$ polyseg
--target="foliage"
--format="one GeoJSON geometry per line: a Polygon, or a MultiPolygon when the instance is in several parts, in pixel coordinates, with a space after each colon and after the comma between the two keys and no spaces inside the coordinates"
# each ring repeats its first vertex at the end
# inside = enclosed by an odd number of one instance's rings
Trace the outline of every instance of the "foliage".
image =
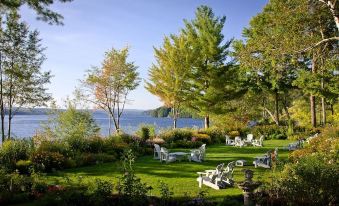
{"type": "Polygon", "coordinates": [[[30,170],[31,169],[33,165],[31,161],[29,160],[20,160],[16,162],[16,168],[19,172],[21,174],[29,174],[30,170]]]}
{"type": "Polygon", "coordinates": [[[62,169],[64,168],[65,158],[63,155],[57,152],[42,151],[40,152],[34,152],[32,155],[31,160],[34,165],[35,168],[39,170],[50,172],[53,170],[62,169]]]}
{"type": "Polygon", "coordinates": [[[251,129],[251,133],[256,137],[261,137],[259,136],[264,135],[265,139],[287,139],[287,128],[283,126],[271,125],[257,125],[251,129]]]}
{"type": "Polygon", "coordinates": [[[270,195],[282,198],[288,203],[298,205],[328,205],[337,204],[339,192],[337,187],[339,176],[339,168],[338,164],[329,163],[324,160],[322,154],[315,154],[311,156],[305,156],[299,159],[299,161],[293,164],[287,164],[282,172],[281,177],[274,186],[276,192],[270,195]]]}
{"type": "MultiPolygon", "coordinates": [[[[11,139],[11,126],[13,116],[24,106],[28,107],[41,106],[46,106],[46,102],[51,99],[51,95],[47,91],[46,84],[50,82],[51,75],[49,71],[42,71],[41,66],[45,59],[43,52],[44,48],[41,47],[38,31],[30,31],[28,26],[25,22],[20,22],[20,16],[14,11],[12,11],[4,17],[5,23],[1,24],[0,35],[0,45],[1,49],[0,53],[1,57],[0,62],[0,82],[1,92],[0,97],[1,123],[2,121],[1,128],[2,141],[5,140],[4,128],[5,124],[8,124],[7,131],[7,139],[11,139]],[[7,123],[5,123],[5,116],[9,117],[7,123]]],[[[2,14],[0,18],[2,22],[2,14]]]]}
{"type": "Polygon", "coordinates": [[[137,68],[134,64],[134,62],[128,62],[129,48],[127,47],[119,50],[113,48],[107,52],[106,52],[102,67],[94,67],[87,72],[85,79],[82,83],[82,89],[80,93],[82,95],[83,99],[106,111],[114,123],[115,130],[120,133],[120,118],[124,110],[127,99],[127,95],[139,85],[140,79],[138,76],[137,68]]]}
{"type": "Polygon", "coordinates": [[[212,142],[210,136],[207,134],[195,133],[197,134],[193,134],[192,138],[192,142],[199,141],[204,143],[209,144],[212,142]]]}
{"type": "Polygon", "coordinates": [[[104,181],[99,179],[95,179],[95,185],[94,194],[102,198],[106,198],[112,195],[113,189],[114,188],[112,183],[108,181],[104,181]]]}
{"type": "MultiPolygon", "coordinates": [[[[17,1],[9,0],[5,0],[0,2],[0,8],[11,11],[9,10],[19,10],[21,6],[26,5],[37,13],[37,19],[45,21],[49,23],[50,24],[58,24],[56,25],[62,24],[62,21],[63,17],[59,14],[53,11],[48,7],[55,2],[48,0],[23,0],[17,1]]],[[[60,0],[58,1],[63,3],[66,2],[74,1],[72,0],[60,0]]]]}
{"type": "Polygon", "coordinates": [[[169,130],[162,132],[164,133],[159,134],[159,138],[160,138],[166,141],[167,142],[174,142],[178,140],[183,140],[190,141],[192,138],[193,132],[188,129],[171,129],[173,130],[169,130]]]}
{"type": "Polygon", "coordinates": [[[162,205],[167,205],[172,198],[173,194],[173,190],[172,192],[171,190],[167,184],[162,181],[160,181],[159,186],[160,192],[160,196],[162,201],[162,205]]]}
{"type": "Polygon", "coordinates": [[[155,126],[151,124],[147,125],[143,124],[139,126],[139,130],[135,133],[144,141],[145,141],[153,137],[155,137],[155,126]]]}
{"type": "Polygon", "coordinates": [[[141,182],[140,178],[138,178],[135,174],[134,168],[135,160],[135,156],[132,151],[133,150],[129,150],[125,152],[123,158],[122,156],[122,161],[124,172],[123,176],[121,177],[117,187],[119,194],[126,198],[130,203],[141,205],[145,202],[145,198],[147,194],[147,188],[146,184],[141,182]]]}
{"type": "Polygon", "coordinates": [[[321,154],[323,161],[327,162],[329,164],[333,164],[338,163],[339,159],[339,128],[337,127],[328,127],[324,129],[323,129],[321,134],[311,140],[309,144],[305,145],[302,149],[295,151],[294,152],[290,154],[290,159],[294,162],[298,162],[301,158],[317,154],[321,154]]]}
{"type": "Polygon", "coordinates": [[[29,141],[25,140],[6,140],[2,145],[0,148],[0,162],[3,167],[10,170],[14,169],[18,160],[28,160],[32,151],[32,146],[29,141]]]}

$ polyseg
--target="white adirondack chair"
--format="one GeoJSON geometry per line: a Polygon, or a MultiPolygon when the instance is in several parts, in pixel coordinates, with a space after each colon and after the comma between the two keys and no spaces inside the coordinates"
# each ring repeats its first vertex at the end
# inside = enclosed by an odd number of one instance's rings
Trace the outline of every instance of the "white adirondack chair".
{"type": "Polygon", "coordinates": [[[252,145],[255,146],[262,147],[263,145],[264,136],[263,135],[258,139],[260,140],[255,139],[254,141],[253,139],[252,145]]]}
{"type": "Polygon", "coordinates": [[[161,154],[161,150],[159,145],[158,144],[154,144],[154,159],[160,159],[161,154]]]}
{"type": "Polygon", "coordinates": [[[238,136],[236,137],[235,138],[234,142],[235,142],[234,146],[236,146],[240,147],[244,146],[244,140],[243,142],[239,136],[238,136]]]}
{"type": "Polygon", "coordinates": [[[274,148],[276,149],[272,152],[271,151],[267,152],[264,156],[259,157],[255,157],[255,161],[254,159],[253,163],[256,169],[259,165],[259,167],[267,168],[271,168],[272,164],[272,160],[274,157],[275,161],[278,157],[278,148],[274,148]]]}
{"type": "Polygon", "coordinates": [[[200,148],[192,150],[191,151],[190,157],[190,161],[201,162],[205,159],[205,156],[206,144],[203,144],[200,148]]]}
{"type": "Polygon", "coordinates": [[[231,138],[227,135],[225,135],[226,140],[225,138],[226,144],[227,145],[229,145],[234,146],[235,144],[234,140],[230,139],[231,138]]]}
{"type": "Polygon", "coordinates": [[[246,139],[243,141],[247,144],[252,144],[253,138],[253,134],[247,134],[247,139],[246,139]]]}
{"type": "Polygon", "coordinates": [[[233,185],[234,182],[233,179],[234,162],[230,162],[224,170],[224,164],[221,164],[217,166],[215,170],[205,170],[205,172],[198,172],[199,176],[197,179],[199,183],[199,187],[201,188],[203,184],[217,190],[224,188],[228,185],[233,185]]]}
{"type": "Polygon", "coordinates": [[[160,157],[160,161],[162,162],[165,161],[167,163],[176,161],[176,156],[170,153],[169,153],[167,149],[163,147],[161,147],[160,157]]]}

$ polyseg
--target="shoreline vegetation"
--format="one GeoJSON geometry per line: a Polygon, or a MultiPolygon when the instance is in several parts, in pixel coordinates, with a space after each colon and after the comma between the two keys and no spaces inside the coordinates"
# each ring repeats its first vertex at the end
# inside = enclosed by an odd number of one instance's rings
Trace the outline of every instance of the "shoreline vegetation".
{"type": "MultiPolygon", "coordinates": [[[[166,117],[171,118],[173,117],[173,113],[171,108],[170,107],[162,106],[155,109],[147,110],[142,113],[148,115],[152,117],[161,118],[166,117]]],[[[178,115],[178,118],[188,118],[201,119],[202,117],[197,114],[193,112],[191,112],[187,110],[184,109],[180,111],[178,115]]]]}

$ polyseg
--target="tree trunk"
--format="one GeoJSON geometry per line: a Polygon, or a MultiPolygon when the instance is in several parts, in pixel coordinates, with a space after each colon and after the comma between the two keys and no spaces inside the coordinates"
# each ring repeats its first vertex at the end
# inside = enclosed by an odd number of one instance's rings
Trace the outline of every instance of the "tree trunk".
{"type": "Polygon", "coordinates": [[[326,125],[326,107],[325,98],[321,98],[322,110],[322,124],[325,125],[326,125]]]}
{"type": "Polygon", "coordinates": [[[206,115],[204,119],[204,125],[205,129],[208,129],[210,125],[209,116],[210,115],[206,115]]]}
{"type": "Polygon", "coordinates": [[[108,136],[111,136],[111,132],[112,126],[111,117],[112,116],[108,115],[109,121],[109,127],[108,132],[108,136]]]}
{"type": "Polygon", "coordinates": [[[278,92],[275,92],[275,109],[276,123],[279,127],[280,124],[279,123],[280,120],[279,119],[279,101],[278,103],[279,99],[279,95],[278,92]]]}
{"type": "Polygon", "coordinates": [[[3,100],[3,83],[2,66],[2,55],[0,52],[0,108],[1,124],[1,130],[2,144],[5,140],[5,114],[3,100]]]}
{"type": "Polygon", "coordinates": [[[176,113],[178,113],[175,107],[171,108],[173,109],[173,128],[176,129],[177,127],[177,118],[178,114],[176,113]]]}
{"type": "MultiPolygon", "coordinates": [[[[315,97],[312,93],[310,96],[310,102],[311,118],[311,123],[312,127],[316,127],[317,126],[316,117],[316,108],[315,97]]],[[[312,72],[313,74],[316,73],[316,59],[315,54],[313,54],[312,65],[312,72]]]]}
{"type": "Polygon", "coordinates": [[[315,96],[311,95],[310,97],[310,101],[311,117],[311,121],[312,127],[316,127],[317,126],[316,121],[316,107],[315,100],[315,96]]]}

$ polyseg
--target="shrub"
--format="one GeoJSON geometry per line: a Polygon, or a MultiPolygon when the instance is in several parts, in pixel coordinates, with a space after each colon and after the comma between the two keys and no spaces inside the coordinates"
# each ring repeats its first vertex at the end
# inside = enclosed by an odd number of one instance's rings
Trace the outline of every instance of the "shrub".
{"type": "Polygon", "coordinates": [[[149,125],[141,124],[139,130],[135,133],[144,141],[145,141],[155,136],[155,129],[154,125],[149,125]]]}
{"type": "MultiPolygon", "coordinates": [[[[219,129],[215,128],[210,128],[205,130],[199,131],[199,133],[206,134],[210,137],[211,141],[210,143],[223,143],[225,140],[225,136],[223,131],[219,129]]],[[[208,143],[210,142],[205,142],[208,143]]],[[[203,140],[202,142],[204,142],[203,140]]]]}
{"type": "Polygon", "coordinates": [[[167,142],[173,142],[179,140],[191,140],[192,136],[192,131],[191,131],[187,129],[174,129],[166,131],[165,132],[159,135],[159,138],[163,139],[167,142]]]}
{"type": "Polygon", "coordinates": [[[32,147],[29,141],[25,140],[8,140],[4,142],[0,148],[0,161],[1,165],[7,169],[11,170],[15,168],[16,164],[17,161],[21,160],[25,160],[29,159],[29,157],[32,151],[32,147]]]}
{"type": "Polygon", "coordinates": [[[86,152],[93,153],[99,153],[103,151],[104,145],[104,141],[101,137],[95,136],[96,137],[92,137],[87,140],[88,141],[87,145],[88,145],[86,152]]]}
{"type": "Polygon", "coordinates": [[[208,134],[204,134],[198,133],[197,134],[193,134],[192,141],[193,142],[199,141],[204,143],[209,144],[212,142],[210,136],[208,134]]]}
{"type": "Polygon", "coordinates": [[[281,177],[273,187],[271,196],[283,198],[283,201],[291,204],[292,205],[336,205],[339,200],[338,180],[339,180],[339,164],[330,164],[324,160],[324,158],[320,153],[310,156],[301,157],[297,163],[285,165],[285,167],[282,173],[281,177]]]}
{"type": "Polygon", "coordinates": [[[228,134],[229,136],[235,138],[233,137],[240,136],[240,132],[238,131],[230,131],[228,134]]]}
{"type": "Polygon", "coordinates": [[[32,163],[30,160],[20,160],[16,162],[16,168],[20,173],[21,174],[28,174],[33,164],[32,163]]]}
{"type": "Polygon", "coordinates": [[[69,149],[65,143],[60,141],[49,141],[45,140],[43,141],[42,141],[37,149],[38,152],[46,151],[49,152],[56,152],[61,154],[66,157],[70,156],[70,152],[69,149]]]}
{"type": "Polygon", "coordinates": [[[39,170],[47,171],[48,172],[52,171],[52,169],[60,169],[64,168],[65,158],[63,155],[57,152],[54,152],[42,151],[40,152],[35,152],[32,156],[32,158],[31,158],[35,168],[39,170]]]}
{"type": "Polygon", "coordinates": [[[127,150],[122,157],[122,163],[124,171],[123,175],[120,179],[117,186],[118,191],[119,195],[121,195],[129,202],[134,205],[144,205],[147,193],[147,188],[146,184],[141,182],[140,178],[138,178],[135,174],[134,167],[135,155],[134,155],[132,150],[127,150]]]}
{"type": "Polygon", "coordinates": [[[113,185],[112,183],[108,181],[104,181],[99,179],[95,179],[95,186],[94,191],[93,191],[95,195],[101,197],[105,198],[110,196],[111,194],[112,196],[113,189],[113,185]]]}
{"type": "Polygon", "coordinates": [[[256,126],[251,129],[251,133],[255,136],[258,137],[262,135],[264,135],[266,139],[287,139],[287,132],[288,128],[286,126],[268,125],[260,125],[256,126]]]}

